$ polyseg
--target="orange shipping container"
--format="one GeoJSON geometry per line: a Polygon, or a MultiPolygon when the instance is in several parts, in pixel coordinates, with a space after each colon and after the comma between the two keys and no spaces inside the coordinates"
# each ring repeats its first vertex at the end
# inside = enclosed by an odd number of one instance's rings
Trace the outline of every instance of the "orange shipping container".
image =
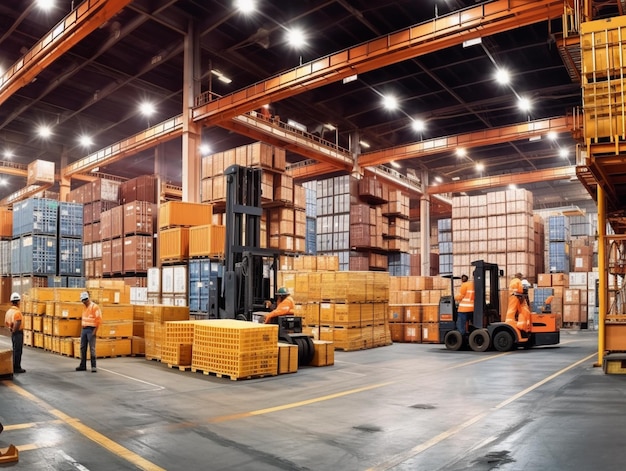
{"type": "Polygon", "coordinates": [[[209,224],[211,223],[213,211],[213,205],[209,204],[171,201],[161,205],[159,209],[159,228],[163,228],[181,226],[195,226],[209,224]]]}
{"type": "Polygon", "coordinates": [[[5,208],[0,208],[0,237],[5,238],[12,238],[12,225],[13,212],[5,208]]]}
{"type": "Polygon", "coordinates": [[[172,260],[181,260],[189,257],[189,228],[179,227],[178,228],[166,229],[160,231],[158,236],[159,246],[159,257],[161,261],[172,260]]]}

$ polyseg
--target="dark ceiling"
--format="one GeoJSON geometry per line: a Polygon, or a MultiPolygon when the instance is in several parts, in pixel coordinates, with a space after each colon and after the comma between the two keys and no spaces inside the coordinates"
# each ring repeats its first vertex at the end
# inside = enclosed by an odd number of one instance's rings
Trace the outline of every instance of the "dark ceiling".
{"type": "MultiPolygon", "coordinates": [[[[482,3],[474,0],[298,0],[261,0],[255,13],[244,15],[235,10],[232,1],[188,0],[136,0],[39,74],[37,78],[0,105],[0,155],[6,148],[14,152],[13,161],[28,163],[35,159],[59,161],[64,152],[70,162],[183,112],[183,39],[191,22],[201,34],[201,90],[227,94],[311,60],[453,11],[482,3]],[[302,27],[308,46],[298,51],[285,42],[286,28],[302,27]],[[142,99],[155,102],[157,111],[149,120],[137,111],[142,99]],[[47,141],[36,136],[36,127],[43,123],[51,125],[53,134],[47,141]],[[84,150],[77,142],[82,133],[93,135],[94,145],[84,150]],[[233,80],[224,84],[209,72],[216,69],[233,80]]],[[[555,43],[563,27],[559,18],[483,38],[481,44],[468,47],[455,46],[359,75],[357,80],[347,84],[333,83],[270,105],[273,113],[298,122],[334,142],[334,133],[323,128],[324,122],[337,125],[339,143],[346,148],[355,131],[376,150],[416,141],[512,124],[541,118],[564,116],[581,106],[581,85],[571,79],[555,43]],[[494,80],[495,65],[511,69],[512,85],[503,87],[494,80]],[[382,94],[393,94],[401,105],[397,111],[386,111],[381,105],[382,94]],[[516,96],[528,97],[534,106],[528,114],[518,110],[516,96]],[[419,135],[411,128],[411,119],[424,119],[427,128],[419,135]]],[[[567,132],[556,140],[521,141],[471,149],[463,159],[452,152],[435,157],[403,161],[401,171],[424,168],[447,179],[476,177],[475,162],[485,163],[483,176],[575,165],[575,142],[567,132]],[[570,150],[568,159],[558,156],[561,146],[570,150]]],[[[0,67],[7,69],[80,2],[57,1],[54,9],[44,14],[32,0],[3,0],[0,4],[0,67]]],[[[533,183],[537,207],[593,203],[577,181],[533,183]]],[[[126,177],[154,172],[154,150],[144,152],[99,170],[126,177]]],[[[202,129],[203,140],[216,152],[247,143],[246,138],[217,127],[202,129]]],[[[181,184],[181,143],[179,139],[162,144],[168,162],[166,180],[181,184]]],[[[8,184],[0,189],[0,198],[24,186],[24,178],[6,176],[8,184]]],[[[609,1],[599,13],[613,14],[609,1]]],[[[288,155],[292,163],[303,157],[288,155]]]]}

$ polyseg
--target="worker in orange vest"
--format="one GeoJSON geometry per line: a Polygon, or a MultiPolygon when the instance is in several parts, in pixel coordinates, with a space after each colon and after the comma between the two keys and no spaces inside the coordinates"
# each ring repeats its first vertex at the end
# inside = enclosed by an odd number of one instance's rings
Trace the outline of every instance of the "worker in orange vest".
{"type": "Polygon", "coordinates": [[[23,327],[24,329],[23,316],[19,307],[21,297],[18,292],[13,292],[10,297],[11,306],[7,311],[5,315],[5,325],[11,332],[13,352],[13,373],[24,373],[27,371],[21,367],[21,362],[23,349],[24,337],[23,327]]]}
{"type": "Polygon", "coordinates": [[[457,317],[457,323],[456,321],[457,330],[464,336],[467,332],[467,324],[470,318],[473,317],[474,307],[475,290],[473,281],[470,281],[467,275],[462,275],[461,278],[462,283],[458,295],[454,298],[458,302],[457,317]]]}
{"type": "Polygon", "coordinates": [[[76,367],[76,371],[86,371],[86,360],[87,346],[89,346],[90,352],[91,371],[94,373],[97,372],[96,365],[96,334],[102,320],[102,314],[99,306],[90,300],[88,292],[85,291],[80,294],[80,301],[85,305],[82,315],[82,325],[80,347],[81,357],[79,366],[76,367]]]}
{"type": "Polygon", "coordinates": [[[542,312],[545,313],[551,313],[551,304],[555,296],[551,295],[546,298],[546,299],[542,308],[542,312]]]}
{"type": "Polygon", "coordinates": [[[277,300],[278,302],[275,309],[265,316],[264,323],[272,323],[272,319],[279,316],[293,314],[295,309],[295,304],[293,299],[289,292],[286,288],[282,287],[276,291],[277,300]]]}
{"type": "Polygon", "coordinates": [[[528,331],[530,330],[530,311],[528,306],[525,301],[524,292],[524,286],[522,282],[523,276],[522,274],[518,272],[514,276],[509,286],[509,299],[505,322],[521,330],[528,331]]]}

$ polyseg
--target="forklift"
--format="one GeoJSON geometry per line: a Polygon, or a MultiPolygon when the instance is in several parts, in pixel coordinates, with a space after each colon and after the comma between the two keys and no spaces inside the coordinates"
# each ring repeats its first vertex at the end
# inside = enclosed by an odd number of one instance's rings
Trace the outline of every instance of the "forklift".
{"type": "Polygon", "coordinates": [[[468,330],[468,334],[464,336],[456,329],[457,309],[454,297],[454,277],[450,275],[451,283],[451,295],[441,297],[439,305],[439,330],[440,336],[447,349],[455,351],[468,346],[472,351],[483,352],[491,348],[501,352],[507,352],[519,347],[528,348],[535,346],[554,345],[560,343],[560,334],[557,315],[549,313],[531,314],[524,297],[521,308],[529,310],[530,326],[527,330],[520,328],[517,321],[502,322],[500,309],[499,288],[499,278],[503,273],[496,264],[486,262],[482,260],[472,261],[475,293],[474,312],[468,330]]]}
{"type": "MultiPolygon", "coordinates": [[[[226,234],[224,264],[210,282],[210,287],[213,291],[208,309],[210,318],[254,321],[269,311],[268,300],[275,299],[274,293],[277,288],[277,275],[281,250],[261,248],[261,218],[262,214],[261,199],[261,169],[232,165],[224,171],[227,187],[225,216],[226,234]]],[[[294,315],[284,315],[272,319],[279,327],[278,340],[298,346],[299,365],[309,365],[315,352],[312,337],[302,332],[302,318],[294,315]]]]}

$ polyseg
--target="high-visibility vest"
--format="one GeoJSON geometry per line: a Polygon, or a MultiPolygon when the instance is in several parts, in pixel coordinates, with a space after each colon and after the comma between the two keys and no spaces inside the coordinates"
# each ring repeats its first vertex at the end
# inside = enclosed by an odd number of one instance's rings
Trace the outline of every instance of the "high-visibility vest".
{"type": "Polygon", "coordinates": [[[460,299],[458,308],[458,312],[474,312],[474,302],[475,296],[474,283],[471,281],[467,281],[461,285],[459,297],[460,299]]]}
{"type": "Polygon", "coordinates": [[[100,309],[98,305],[94,302],[90,302],[88,306],[84,310],[82,316],[82,327],[98,327],[101,323],[102,318],[100,309]]]}

